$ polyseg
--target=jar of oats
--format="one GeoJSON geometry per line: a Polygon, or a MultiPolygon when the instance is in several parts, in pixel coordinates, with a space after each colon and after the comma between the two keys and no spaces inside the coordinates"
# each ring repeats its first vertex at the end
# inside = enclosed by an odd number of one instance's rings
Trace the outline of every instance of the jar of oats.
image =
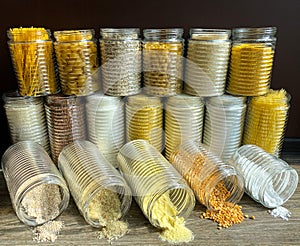
{"type": "Polygon", "coordinates": [[[182,37],[183,33],[183,29],[177,28],[173,28],[169,29],[145,29],[143,32],[144,36],[143,45],[143,62],[144,84],[144,89],[147,94],[157,96],[170,96],[180,94],[182,90],[183,70],[183,63],[184,41],[182,37]]]}
{"type": "Polygon", "coordinates": [[[2,157],[1,164],[13,207],[19,219],[24,223],[30,226],[36,226],[47,222],[53,220],[57,217],[67,208],[69,200],[69,191],[66,183],[63,177],[42,146],[37,143],[30,141],[21,141],[9,147],[2,157]]]}
{"type": "Polygon", "coordinates": [[[68,95],[83,96],[91,94],[100,89],[99,72],[99,68],[96,39],[94,37],[94,30],[90,29],[85,30],[76,30],[54,31],[54,37],[56,38],[56,42],[54,43],[56,58],[58,66],[60,81],[63,94],[68,95]]]}
{"type": "Polygon", "coordinates": [[[276,31],[276,27],[263,27],[261,28],[237,28],[233,29],[232,34],[233,43],[231,52],[231,56],[229,76],[229,80],[227,86],[227,92],[234,95],[251,96],[257,96],[266,94],[270,87],[271,74],[272,70],[275,49],[276,37],[275,38],[276,31]]]}
{"type": "Polygon", "coordinates": [[[32,27],[30,28],[13,28],[8,30],[7,33],[9,39],[8,44],[14,69],[18,82],[18,91],[21,96],[40,96],[54,94],[59,91],[59,87],[56,76],[54,59],[53,42],[51,39],[51,33],[49,29],[32,27]]]}
{"type": "Polygon", "coordinates": [[[108,95],[115,96],[126,96],[139,93],[141,88],[141,69],[142,64],[141,57],[141,50],[140,29],[136,28],[102,28],[100,31],[101,39],[100,37],[101,64],[103,88],[103,92],[108,95]]]}

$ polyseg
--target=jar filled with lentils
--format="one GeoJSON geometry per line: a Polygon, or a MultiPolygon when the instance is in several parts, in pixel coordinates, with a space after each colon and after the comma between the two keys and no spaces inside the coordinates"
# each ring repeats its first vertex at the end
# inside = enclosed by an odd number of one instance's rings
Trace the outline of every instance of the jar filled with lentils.
{"type": "Polygon", "coordinates": [[[183,33],[183,29],[175,28],[170,29],[145,29],[143,32],[144,36],[143,45],[143,62],[144,82],[145,92],[148,94],[158,96],[168,96],[180,94],[182,90],[183,62],[184,41],[182,37],[183,33]]]}
{"type": "Polygon", "coordinates": [[[94,37],[94,30],[90,29],[88,30],[75,30],[55,31],[54,34],[56,41],[54,44],[58,66],[62,91],[66,95],[82,96],[91,94],[100,89],[99,72],[99,68],[96,39],[94,37]]]}
{"type": "Polygon", "coordinates": [[[139,93],[141,86],[141,67],[142,63],[141,58],[141,50],[140,29],[136,28],[102,28],[100,31],[101,39],[100,37],[101,64],[103,87],[103,92],[108,95],[115,96],[126,96],[139,93]]]}

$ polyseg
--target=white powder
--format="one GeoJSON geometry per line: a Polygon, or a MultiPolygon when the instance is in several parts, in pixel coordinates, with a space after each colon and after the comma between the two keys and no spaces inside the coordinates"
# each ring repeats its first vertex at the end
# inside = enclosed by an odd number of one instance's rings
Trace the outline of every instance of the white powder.
{"type": "Polygon", "coordinates": [[[278,217],[282,218],[282,219],[287,221],[291,216],[291,212],[287,209],[281,206],[280,206],[272,210],[267,211],[274,217],[278,217]]]}
{"type": "Polygon", "coordinates": [[[55,242],[56,239],[61,230],[64,226],[63,222],[61,221],[50,221],[40,226],[34,227],[32,231],[33,231],[33,241],[40,243],[41,242],[55,242]]]}

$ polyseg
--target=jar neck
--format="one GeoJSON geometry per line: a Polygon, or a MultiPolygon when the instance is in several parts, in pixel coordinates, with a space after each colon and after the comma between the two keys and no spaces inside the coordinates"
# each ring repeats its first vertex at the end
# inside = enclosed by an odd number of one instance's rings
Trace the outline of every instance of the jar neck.
{"type": "Polygon", "coordinates": [[[100,31],[101,38],[105,40],[128,40],[132,39],[134,40],[139,39],[140,33],[140,29],[138,28],[101,28],[100,31]]]}
{"type": "Polygon", "coordinates": [[[197,28],[194,28],[190,29],[190,39],[195,40],[208,40],[206,41],[213,40],[227,40],[230,38],[231,32],[230,30],[220,29],[207,29],[197,28]]]}
{"type": "Polygon", "coordinates": [[[67,42],[84,41],[88,41],[93,40],[94,36],[94,32],[95,33],[93,29],[88,29],[84,30],[70,30],[56,31],[54,32],[54,36],[57,42],[67,42]]]}
{"type": "Polygon", "coordinates": [[[264,27],[260,28],[237,28],[233,29],[232,34],[233,35],[232,39],[235,40],[253,40],[270,41],[274,41],[276,40],[275,36],[276,32],[276,27],[264,27]]]}
{"type": "Polygon", "coordinates": [[[143,32],[145,39],[145,40],[154,41],[182,41],[183,29],[179,28],[171,28],[169,29],[145,29],[143,32]]]}
{"type": "Polygon", "coordinates": [[[15,42],[19,42],[38,41],[43,41],[50,40],[51,38],[51,33],[49,29],[41,28],[36,28],[32,27],[30,28],[12,28],[7,31],[7,35],[10,40],[15,42]]]}
{"type": "Polygon", "coordinates": [[[66,107],[71,106],[78,105],[78,106],[84,103],[84,98],[82,97],[71,96],[57,95],[49,95],[51,96],[47,96],[46,101],[46,105],[50,107],[52,106],[57,107],[66,107]]]}

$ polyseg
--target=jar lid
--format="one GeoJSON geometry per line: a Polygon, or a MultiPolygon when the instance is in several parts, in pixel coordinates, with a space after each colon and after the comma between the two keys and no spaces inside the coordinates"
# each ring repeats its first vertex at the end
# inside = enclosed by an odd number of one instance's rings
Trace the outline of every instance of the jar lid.
{"type": "Polygon", "coordinates": [[[118,40],[137,39],[138,39],[140,34],[140,29],[138,28],[101,28],[100,30],[100,34],[102,39],[118,40]]]}
{"type": "Polygon", "coordinates": [[[190,29],[190,38],[194,40],[208,40],[206,41],[213,40],[227,40],[229,39],[231,34],[231,30],[221,29],[207,29],[197,28],[194,28],[190,29]]]}
{"type": "Polygon", "coordinates": [[[144,29],[143,32],[145,39],[156,41],[177,41],[177,40],[181,41],[184,30],[181,28],[171,28],[167,29],[144,29]]]}
{"type": "Polygon", "coordinates": [[[54,32],[54,36],[58,42],[68,42],[77,41],[92,40],[94,36],[94,32],[95,33],[93,29],[86,29],[84,30],[70,30],[56,31],[54,32]]]}

